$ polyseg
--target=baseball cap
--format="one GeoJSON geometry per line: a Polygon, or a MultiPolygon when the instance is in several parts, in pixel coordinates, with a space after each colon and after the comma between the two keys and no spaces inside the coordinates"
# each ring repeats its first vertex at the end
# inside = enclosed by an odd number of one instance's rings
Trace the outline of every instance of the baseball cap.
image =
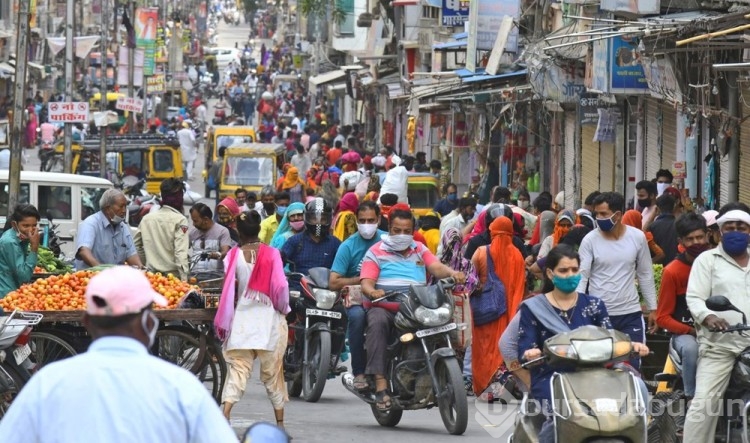
{"type": "Polygon", "coordinates": [[[96,316],[109,316],[114,317],[138,313],[153,303],[163,307],[168,305],[167,299],[153,289],[148,279],[143,272],[128,266],[116,266],[102,271],[89,280],[85,294],[87,306],[86,310],[89,315],[96,316]]]}
{"type": "Polygon", "coordinates": [[[704,211],[701,215],[706,219],[706,223],[707,227],[710,227],[718,223],[717,222],[718,211],[714,210],[706,210],[708,211],[704,211]]]}

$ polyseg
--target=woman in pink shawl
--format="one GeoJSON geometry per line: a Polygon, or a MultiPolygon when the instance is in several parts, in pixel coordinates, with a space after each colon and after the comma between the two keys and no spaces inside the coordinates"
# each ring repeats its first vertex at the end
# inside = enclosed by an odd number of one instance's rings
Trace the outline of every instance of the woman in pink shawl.
{"type": "Polygon", "coordinates": [[[232,407],[241,399],[253,370],[253,363],[257,358],[260,363],[260,380],[264,385],[274,410],[277,425],[284,427],[284,405],[288,398],[283,369],[283,357],[286,351],[288,336],[288,329],[285,315],[290,312],[288,284],[284,274],[283,265],[279,252],[272,247],[262,244],[258,237],[260,230],[261,216],[254,210],[239,214],[236,222],[241,244],[231,249],[225,258],[225,282],[214,323],[217,335],[223,342],[224,355],[228,368],[228,373],[222,396],[223,413],[229,420],[232,407]]]}
{"type": "Polygon", "coordinates": [[[468,234],[463,236],[462,244],[466,244],[473,236],[479,235],[487,231],[486,220],[487,211],[485,210],[479,214],[477,218],[477,222],[475,223],[473,228],[468,234]]]}
{"type": "Polygon", "coordinates": [[[27,102],[26,112],[27,114],[27,122],[25,130],[25,147],[32,150],[36,145],[37,131],[37,126],[38,122],[33,101],[30,98],[27,102]]]}

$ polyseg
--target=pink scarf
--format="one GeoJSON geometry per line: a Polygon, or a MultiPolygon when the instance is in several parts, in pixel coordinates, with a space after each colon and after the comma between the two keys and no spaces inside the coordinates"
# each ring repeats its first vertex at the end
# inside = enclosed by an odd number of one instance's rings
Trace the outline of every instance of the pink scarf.
{"type": "MultiPolygon", "coordinates": [[[[258,253],[257,259],[247,287],[246,289],[257,291],[268,296],[275,310],[284,315],[290,313],[288,283],[284,273],[283,266],[279,251],[265,244],[261,244],[258,253]]],[[[231,330],[235,309],[235,297],[236,263],[241,250],[237,246],[230,250],[225,259],[225,280],[214,323],[215,332],[221,341],[225,341],[228,337],[231,330]]]]}

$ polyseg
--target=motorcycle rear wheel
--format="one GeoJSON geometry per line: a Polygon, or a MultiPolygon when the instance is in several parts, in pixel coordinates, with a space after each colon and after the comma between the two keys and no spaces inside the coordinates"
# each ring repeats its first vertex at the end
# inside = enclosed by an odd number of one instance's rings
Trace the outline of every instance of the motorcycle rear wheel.
{"type": "Polygon", "coordinates": [[[400,421],[402,417],[403,410],[398,408],[394,406],[388,411],[383,412],[379,410],[374,404],[371,404],[372,413],[376,420],[381,426],[388,427],[395,427],[400,421]]]}
{"type": "Polygon", "coordinates": [[[682,441],[676,434],[677,429],[684,423],[686,413],[684,401],[680,392],[660,392],[655,395],[650,403],[651,412],[650,410],[651,419],[647,431],[647,443],[679,443],[682,441]]]}
{"type": "Polygon", "coordinates": [[[326,382],[330,367],[331,343],[330,331],[318,331],[309,338],[307,353],[302,373],[303,398],[308,402],[317,402],[321,396],[326,382]]]}
{"type": "Polygon", "coordinates": [[[449,433],[453,435],[460,435],[464,433],[467,427],[468,421],[468,406],[464,383],[460,368],[455,358],[445,358],[438,361],[436,365],[436,373],[439,391],[437,394],[437,401],[442,420],[449,433]]]}
{"type": "Polygon", "coordinates": [[[12,404],[12,403],[25,384],[23,377],[16,371],[16,369],[6,364],[3,364],[3,368],[14,382],[16,389],[14,392],[8,392],[4,394],[0,394],[0,419],[2,419],[12,404]]]}

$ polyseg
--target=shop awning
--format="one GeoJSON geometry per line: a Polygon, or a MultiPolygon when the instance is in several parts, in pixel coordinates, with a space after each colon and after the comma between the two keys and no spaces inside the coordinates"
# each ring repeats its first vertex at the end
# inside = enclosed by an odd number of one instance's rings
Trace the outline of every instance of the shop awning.
{"type": "Polygon", "coordinates": [[[403,95],[403,88],[400,82],[396,83],[390,83],[386,84],[388,90],[388,94],[390,99],[395,99],[395,98],[403,95]]]}
{"type": "Polygon", "coordinates": [[[33,70],[35,70],[41,79],[43,79],[46,77],[46,73],[45,66],[36,63],[30,62],[28,62],[28,67],[33,70]]]}
{"type": "Polygon", "coordinates": [[[439,50],[464,49],[467,45],[467,40],[459,41],[434,44],[432,49],[439,50]]]}
{"type": "Polygon", "coordinates": [[[472,76],[464,77],[461,79],[462,83],[471,83],[495,80],[523,75],[523,76],[527,75],[527,69],[523,69],[518,71],[500,74],[494,75],[490,75],[483,73],[476,74],[472,76]]]}
{"type": "Polygon", "coordinates": [[[309,81],[311,89],[323,84],[331,82],[343,77],[347,74],[342,70],[335,70],[318,75],[310,78],[309,81]]]}
{"type": "Polygon", "coordinates": [[[417,5],[418,4],[418,0],[393,0],[391,3],[392,7],[417,5]]]}

